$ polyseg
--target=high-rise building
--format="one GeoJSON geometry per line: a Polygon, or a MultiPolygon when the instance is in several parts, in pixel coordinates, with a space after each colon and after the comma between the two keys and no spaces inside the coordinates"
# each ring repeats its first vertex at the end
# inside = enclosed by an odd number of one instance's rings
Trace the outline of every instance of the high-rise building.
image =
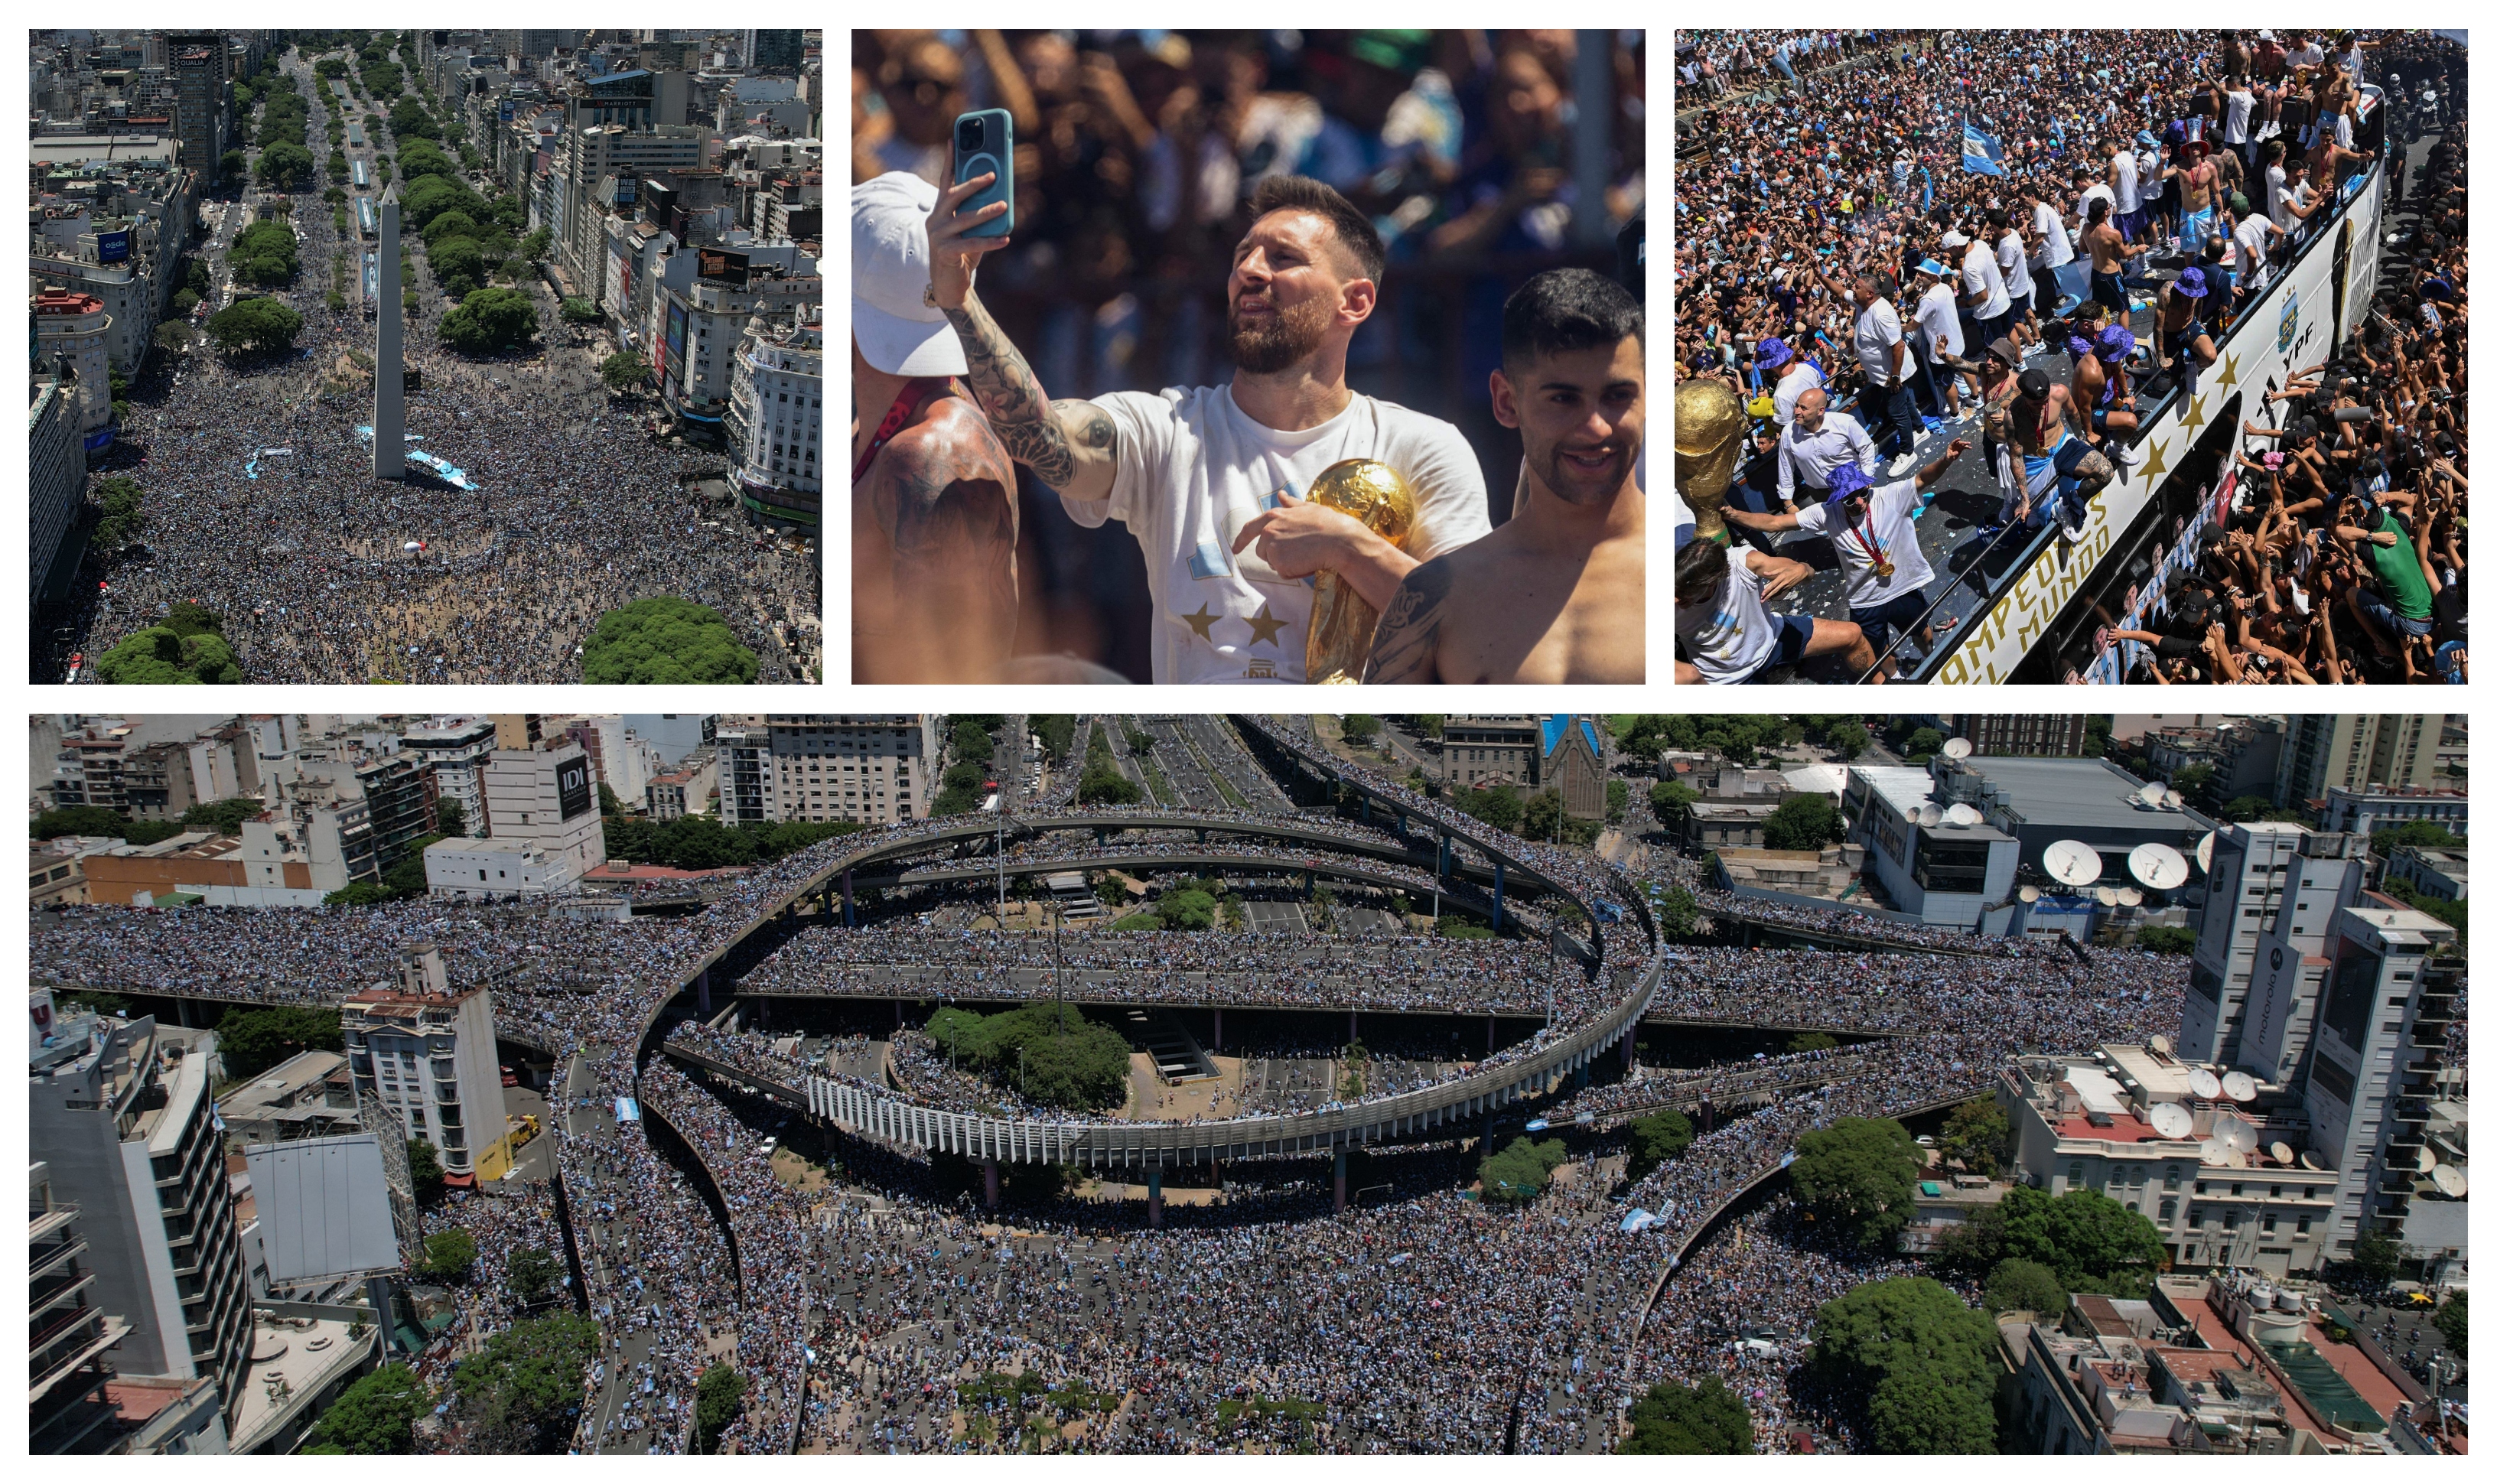
{"type": "Polygon", "coordinates": [[[110,1352],[131,1332],[129,1322],[99,1308],[90,1246],[79,1228],[79,1208],[54,1195],[47,1163],[37,1159],[30,1169],[29,1319],[30,1452],[41,1454],[68,1453],[117,1415],[106,1386],[116,1374],[110,1352]]]}
{"type": "Polygon", "coordinates": [[[2338,1198],[2329,1236],[2329,1256],[2347,1258],[2360,1231],[2378,1227],[2399,1241],[2420,1167],[2429,1102],[2441,1095],[2439,1081],[2459,995],[2460,960],[2432,957],[2454,940],[2455,931],[2435,919],[2377,897],[2368,904],[2342,908],[2333,920],[2329,976],[2305,1080],[2310,1148],[2339,1175],[2338,1198]]]}
{"type": "Polygon", "coordinates": [[[484,768],[498,743],[492,719],[475,716],[439,716],[412,725],[400,738],[402,747],[427,767],[435,798],[458,804],[461,813],[460,837],[474,838],[486,837],[489,827],[484,792],[484,768]]]}
{"type": "Polygon", "coordinates": [[[2320,809],[2328,791],[2336,786],[2362,792],[2371,784],[2392,789],[2431,787],[2443,718],[2441,714],[2325,713],[2288,716],[2272,799],[2276,807],[2320,809]]]}
{"type": "Polygon", "coordinates": [[[174,131],[180,145],[179,162],[207,181],[215,178],[227,142],[230,61],[228,43],[221,33],[168,34],[166,41],[168,64],[174,75],[176,106],[174,131]]]}
{"type": "Polygon", "coordinates": [[[805,31],[797,29],[756,29],[748,32],[745,47],[745,64],[748,71],[785,69],[795,71],[803,65],[805,53],[805,31]]]}
{"type": "Polygon", "coordinates": [[[715,757],[722,824],[792,821],[887,823],[926,818],[935,790],[936,718],[926,714],[788,715],[721,717],[716,729],[715,757]]]}
{"type": "Polygon", "coordinates": [[[40,375],[32,380],[29,416],[30,542],[30,598],[37,604],[63,598],[73,573],[64,559],[85,489],[86,472],[75,389],[55,379],[40,375]]]}
{"type": "Polygon", "coordinates": [[[2061,715],[2028,714],[1955,714],[1942,718],[1954,734],[1972,742],[1976,755],[1994,756],[2012,755],[2081,756],[2086,717],[2078,712],[2061,715]]]}
{"type": "Polygon", "coordinates": [[[820,325],[805,323],[776,329],[759,316],[749,321],[736,355],[729,392],[726,432],[740,494],[749,510],[766,520],[792,521],[811,527],[820,524],[823,489],[820,458],[823,432],[823,338],[820,325]]]}
{"type": "Polygon", "coordinates": [[[377,985],[349,997],[341,1006],[341,1029],[359,1098],[371,1097],[397,1116],[407,1138],[423,1138],[434,1147],[448,1183],[460,1186],[473,1183],[476,1155],[504,1136],[505,1121],[490,991],[480,988],[453,993],[437,948],[422,943],[402,951],[397,984],[377,985]]]}
{"type": "Polygon", "coordinates": [[[68,371],[79,409],[79,428],[82,437],[89,437],[112,421],[108,344],[111,322],[102,300],[90,295],[63,288],[39,288],[32,302],[39,368],[68,371]]]}
{"type": "Polygon", "coordinates": [[[565,737],[542,747],[518,751],[499,748],[490,755],[485,772],[485,795],[490,836],[500,846],[529,846],[543,851],[550,861],[561,863],[569,880],[594,868],[605,860],[603,825],[586,752],[577,741],[565,737]]]}
{"type": "Polygon", "coordinates": [[[231,1424],[249,1385],[251,1325],[247,1275],[211,1097],[217,1077],[214,1034],[159,1026],[151,1016],[126,1021],[87,1014],[61,1018],[31,1056],[30,1156],[48,1165],[53,1195],[75,1208],[93,1264],[92,1305],[127,1324],[114,1358],[121,1373],[214,1380],[225,1418],[231,1424]]]}
{"type": "Polygon", "coordinates": [[[2275,1058],[2295,1039],[2288,1028],[2297,963],[2320,944],[2337,909],[2356,898],[2366,871],[2359,841],[2348,836],[2312,833],[2300,826],[2281,823],[2232,824],[2215,836],[2176,1054],[2189,1060],[2253,1064],[2248,1039],[2249,992],[2260,963],[2267,993],[2279,995],[2260,1020],[2259,1039],[2275,1058]]]}

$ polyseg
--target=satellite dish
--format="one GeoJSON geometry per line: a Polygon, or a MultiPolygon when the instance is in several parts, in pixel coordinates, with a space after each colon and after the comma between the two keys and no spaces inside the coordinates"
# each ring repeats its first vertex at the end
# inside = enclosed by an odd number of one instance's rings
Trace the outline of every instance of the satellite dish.
{"type": "Polygon", "coordinates": [[[2269,1146],[2268,1152],[2274,1163],[2284,1166],[2291,1165],[2293,1161],[2293,1152],[2285,1142],[2275,1142],[2269,1146]]]}
{"type": "Polygon", "coordinates": [[[2172,1042],[2163,1033],[2155,1033],[2149,1038],[2148,1047],[2155,1054],[2165,1058],[2172,1053],[2172,1042]]]}
{"type": "Polygon", "coordinates": [[[2297,1162],[2301,1167],[2311,1171],[2323,1172],[2325,1167],[2312,1151],[2302,1151],[2297,1157],[2297,1162]]]}
{"type": "Polygon", "coordinates": [[[1966,804],[1953,804],[1944,812],[1944,821],[1953,827],[1962,828],[1974,827],[1982,823],[1983,817],[1979,811],[1966,804]]]}
{"type": "Polygon", "coordinates": [[[2233,1102],[2252,1102],[2258,1093],[2256,1080],[2243,1071],[2232,1071],[2223,1076],[2221,1085],[2224,1094],[2233,1102]]]}
{"type": "Polygon", "coordinates": [[[2144,898],[2140,890],[2131,886],[2125,886],[2117,889],[2116,893],[2118,904],[2127,908],[2137,907],[2143,903],[2144,898]]]}
{"type": "Polygon", "coordinates": [[[2199,838],[2195,847],[2195,861],[2206,876],[2210,870],[2216,832],[2205,832],[2199,838]]]}
{"type": "Polygon", "coordinates": [[[2433,1149],[2422,1147],[2420,1151],[2417,1170],[2423,1175],[2430,1173],[2439,1167],[2439,1160],[2433,1149]]]}
{"type": "Polygon", "coordinates": [[[2035,885],[2022,885],[2018,891],[2018,898],[2024,903],[2033,904],[2039,900],[2041,894],[2035,885]]]}
{"type": "Polygon", "coordinates": [[[2143,804],[2155,806],[2166,793],[2165,785],[2153,781],[2145,783],[2139,791],[2137,797],[2143,804]]]}
{"type": "Polygon", "coordinates": [[[2224,1143],[2219,1139],[2206,1137],[2200,1141],[2198,1154],[2201,1163],[2205,1165],[2216,1165],[2224,1163],[2228,1151],[2224,1143]]]}
{"type": "Polygon", "coordinates": [[[2222,1088],[2219,1078],[2206,1068],[2196,1067],[2189,1074],[2189,1089],[2196,1097],[2206,1100],[2217,1100],[2222,1094],[2222,1088]]]}
{"type": "Polygon", "coordinates": [[[2128,866],[2134,878],[2146,886],[2163,891],[2171,890],[2183,885],[2189,876],[2185,858],[2172,847],[2164,844],[2150,843],[2134,847],[2127,857],[2128,866]]]}
{"type": "Polygon", "coordinates": [[[2226,1167],[2234,1170],[2241,1170],[2249,1167],[2245,1151],[2231,1147],[2226,1150],[2222,1161],[2226,1167]]]}
{"type": "Polygon", "coordinates": [[[2096,851],[2077,840],[2065,839],[2056,841],[2047,846],[2042,859],[2043,868],[2048,875],[2058,882],[2068,886],[2083,886],[2094,882],[2102,871],[2102,862],[2096,851]]]}
{"type": "Polygon", "coordinates": [[[2102,885],[2095,889],[2096,900],[2102,906],[2113,906],[2117,904],[2117,892],[2113,886],[2102,885]]]}
{"type": "Polygon", "coordinates": [[[1953,738],[1944,742],[1943,750],[1945,757],[1956,760],[1968,758],[1974,751],[1973,743],[1963,738],[1953,738]]]}
{"type": "Polygon", "coordinates": [[[2182,1140],[2191,1137],[2193,1120],[2190,1111],[2175,1103],[2164,1102],[2154,1105],[2150,1111],[2150,1123],[2161,1138],[2168,1140],[2182,1140]]]}
{"type": "Polygon", "coordinates": [[[2230,1114],[2223,1114],[2216,1120],[2213,1134],[2229,1149],[2239,1153],[2249,1153],[2259,1148],[2259,1133],[2255,1127],[2230,1114]]]}
{"type": "Polygon", "coordinates": [[[1943,811],[1936,805],[1927,804],[1918,810],[1916,823],[1922,828],[1930,830],[1939,827],[1943,821],[1943,811]]]}
{"type": "Polygon", "coordinates": [[[2467,1175],[2461,1167],[2446,1165],[2437,1168],[2430,1177],[2431,1181],[2438,1192],[2450,1198],[2460,1199],[2467,1195],[2468,1185],[2467,1175]]]}

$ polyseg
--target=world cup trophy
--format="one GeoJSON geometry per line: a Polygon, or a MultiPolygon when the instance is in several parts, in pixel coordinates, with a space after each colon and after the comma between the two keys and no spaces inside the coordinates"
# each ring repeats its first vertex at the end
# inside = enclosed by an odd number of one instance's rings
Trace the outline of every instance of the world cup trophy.
{"type": "MultiPolygon", "coordinates": [[[[1335,572],[1322,570],[1315,574],[1312,612],[1305,651],[1307,679],[1319,684],[1358,684],[1368,660],[1379,614],[1335,572]]],[[[1352,518],[1400,550],[1414,528],[1417,504],[1406,480],[1397,470],[1377,460],[1350,458],[1330,465],[1313,480],[1308,499],[1352,518]]]]}
{"type": "Polygon", "coordinates": [[[1730,538],[1721,513],[1725,493],[1740,467],[1748,426],[1747,414],[1735,390],[1724,381],[1704,377],[1685,381],[1675,391],[1675,476],[1677,490],[1693,514],[1697,538],[1723,544],[1730,538]]]}

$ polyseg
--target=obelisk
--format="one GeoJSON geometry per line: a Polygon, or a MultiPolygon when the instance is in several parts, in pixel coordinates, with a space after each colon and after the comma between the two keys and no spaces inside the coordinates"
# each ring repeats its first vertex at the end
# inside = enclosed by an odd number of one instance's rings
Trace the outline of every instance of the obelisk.
{"type": "Polygon", "coordinates": [[[375,382],[373,412],[373,471],[376,478],[399,479],[405,476],[402,299],[399,239],[399,205],[395,186],[386,191],[378,206],[375,382]]]}

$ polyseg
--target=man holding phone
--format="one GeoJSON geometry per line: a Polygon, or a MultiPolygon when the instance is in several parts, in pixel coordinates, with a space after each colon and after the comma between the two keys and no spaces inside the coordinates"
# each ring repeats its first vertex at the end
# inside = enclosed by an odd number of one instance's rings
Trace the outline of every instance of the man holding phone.
{"type": "Polygon", "coordinates": [[[1385,611],[1408,571],[1489,532],[1484,482],[1472,451],[1453,425],[1351,391],[1345,380],[1346,347],[1375,308],[1385,251],[1366,217],[1335,190],[1304,177],[1271,177],[1259,186],[1228,277],[1228,349],[1237,367],[1229,385],[1053,401],[972,290],[977,263],[1010,238],[979,235],[1011,211],[1007,200],[963,209],[997,182],[993,171],[965,176],[959,168],[927,218],[932,257],[927,300],[948,319],[964,347],[969,384],[1005,450],[1058,492],[1072,520],[1090,527],[1118,518],[1142,546],[1157,615],[1151,652],[1155,682],[1303,682],[1314,574],[1332,570],[1376,610],[1385,611]],[[1400,551],[1352,519],[1302,498],[1316,475],[1338,460],[1373,458],[1399,470],[1416,497],[1416,525],[1400,551]]]}

